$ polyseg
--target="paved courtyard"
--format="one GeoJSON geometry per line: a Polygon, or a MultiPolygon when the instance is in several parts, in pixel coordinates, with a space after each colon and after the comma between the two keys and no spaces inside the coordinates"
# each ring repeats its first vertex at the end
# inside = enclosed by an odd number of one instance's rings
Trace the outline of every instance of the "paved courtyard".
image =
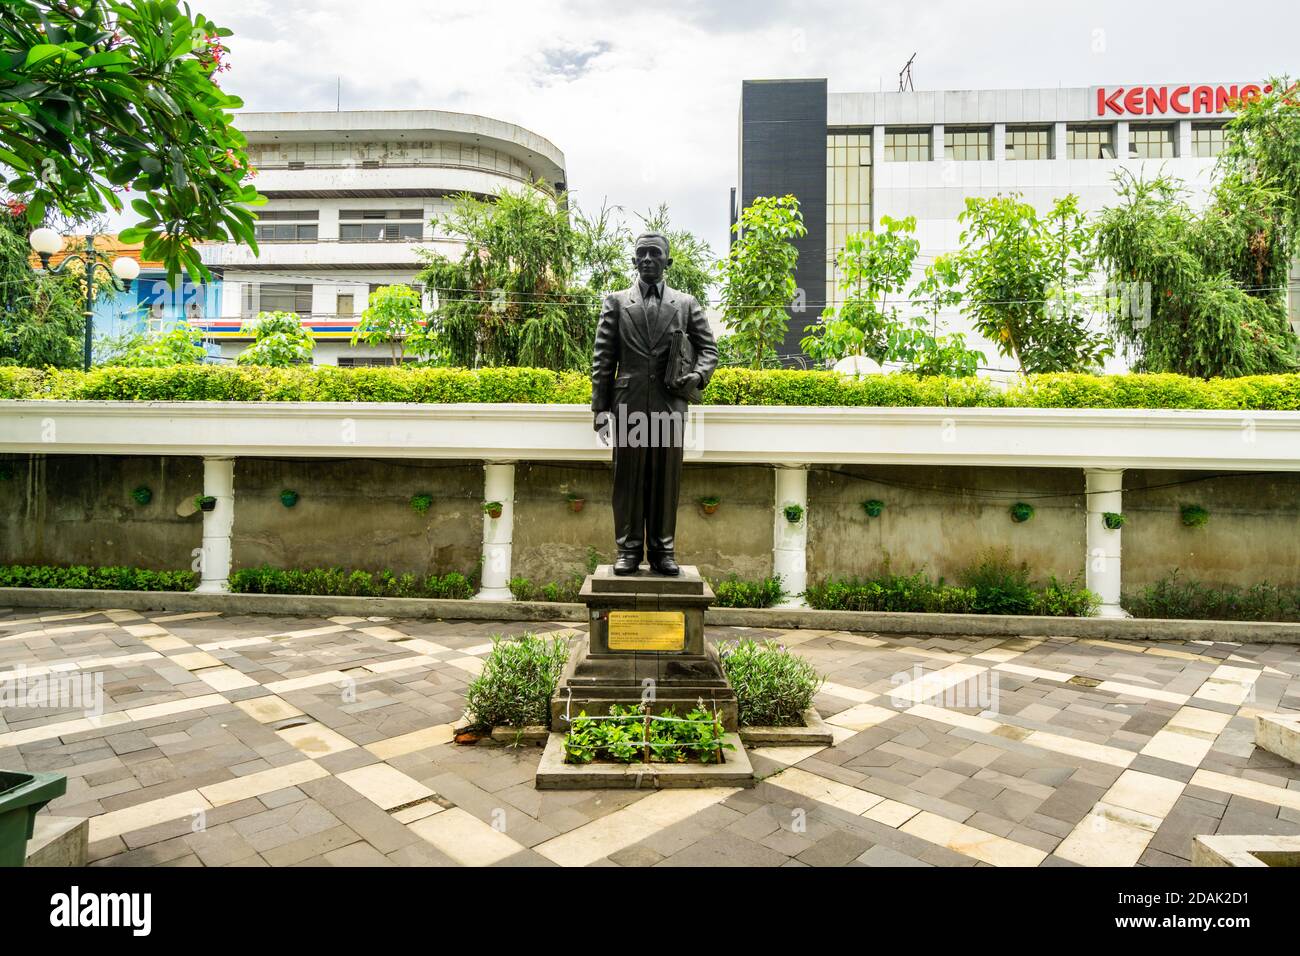
{"type": "Polygon", "coordinates": [[[816,705],[836,731],[832,748],[772,748],[750,751],[762,781],[753,789],[537,792],[531,785],[540,750],[454,746],[450,728],[462,716],[464,686],[481,667],[493,634],[579,633],[570,626],[335,617],[327,620],[100,610],[0,609],[0,768],[64,771],[69,785],[53,812],[90,817],[93,865],[937,865],[1187,865],[1193,833],[1300,833],[1300,768],[1253,746],[1253,713],[1300,710],[1300,647],[1281,645],[1126,643],[1067,639],[906,637],[841,632],[710,629],[711,639],[777,636],[829,676],[816,705]],[[102,679],[103,716],[32,706],[15,695],[57,675],[102,679]]]}

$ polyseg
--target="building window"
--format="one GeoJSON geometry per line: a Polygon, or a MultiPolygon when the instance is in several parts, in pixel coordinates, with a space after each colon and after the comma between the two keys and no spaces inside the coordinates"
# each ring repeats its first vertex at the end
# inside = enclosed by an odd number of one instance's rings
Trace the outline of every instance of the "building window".
{"type": "Polygon", "coordinates": [[[303,316],[310,315],[312,311],[312,286],[307,284],[258,283],[250,282],[244,284],[244,314],[251,316],[261,312],[281,311],[295,313],[303,316]]]}
{"type": "Polygon", "coordinates": [[[256,238],[260,241],[315,241],[318,237],[319,210],[271,210],[259,213],[255,228],[256,238]]]}
{"type": "Polygon", "coordinates": [[[1175,156],[1175,128],[1171,125],[1159,125],[1131,124],[1129,128],[1129,158],[1171,158],[1175,156]]]}
{"type": "Polygon", "coordinates": [[[1008,126],[1006,130],[1004,155],[1006,160],[1047,160],[1052,158],[1051,142],[1052,132],[1051,127],[1041,126],[1008,126]]]}
{"type": "Polygon", "coordinates": [[[844,131],[831,132],[827,137],[826,184],[827,261],[826,266],[826,302],[831,303],[839,300],[836,254],[844,245],[848,235],[869,231],[872,227],[871,203],[872,189],[872,137],[869,131],[844,131]]]}
{"type": "Polygon", "coordinates": [[[1116,159],[1114,141],[1114,127],[1106,125],[1067,126],[1067,146],[1068,158],[1085,160],[1116,159]]]}
{"type": "Polygon", "coordinates": [[[931,129],[916,129],[906,130],[898,129],[896,130],[886,130],[884,142],[884,160],[888,162],[903,161],[929,161],[931,157],[931,129]]]}
{"type": "Polygon", "coordinates": [[[340,210],[339,238],[343,241],[387,241],[399,240],[408,241],[423,239],[423,211],[419,209],[371,210],[340,210]]]}
{"type": "Polygon", "coordinates": [[[953,161],[974,161],[991,159],[991,133],[988,128],[966,128],[944,129],[945,159],[953,161]]]}
{"type": "Polygon", "coordinates": [[[1225,143],[1224,125],[1219,123],[1193,123],[1191,130],[1191,143],[1193,156],[1200,158],[1208,158],[1218,156],[1223,150],[1225,143]]]}

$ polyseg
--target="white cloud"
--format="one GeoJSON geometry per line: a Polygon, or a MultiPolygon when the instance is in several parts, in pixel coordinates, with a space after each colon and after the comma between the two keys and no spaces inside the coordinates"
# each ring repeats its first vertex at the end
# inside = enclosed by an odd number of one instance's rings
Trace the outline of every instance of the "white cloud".
{"type": "Polygon", "coordinates": [[[666,200],[678,225],[695,230],[719,251],[726,246],[728,193],[736,178],[736,128],[741,80],[749,77],[828,76],[832,90],[891,89],[906,58],[917,51],[916,89],[948,89],[1255,78],[1271,71],[1296,70],[1293,39],[1300,27],[1300,14],[1291,2],[1255,2],[1244,17],[1208,0],[1140,4],[1103,0],[1085,5],[991,0],[978,4],[948,0],[884,0],[874,3],[668,0],[653,6],[574,0],[499,3],[482,0],[310,0],[197,0],[195,7],[236,34],[229,41],[233,69],[222,81],[254,110],[333,109],[340,77],[342,108],[434,108],[479,113],[518,123],[552,140],[567,156],[569,182],[582,206],[598,206],[602,200],[643,211],[666,200]]]}

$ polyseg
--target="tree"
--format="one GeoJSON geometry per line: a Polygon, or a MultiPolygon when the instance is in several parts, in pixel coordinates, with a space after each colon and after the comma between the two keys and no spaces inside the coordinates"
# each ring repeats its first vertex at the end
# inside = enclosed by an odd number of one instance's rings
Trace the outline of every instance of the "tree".
{"type": "Polygon", "coordinates": [[[1095,262],[1094,233],[1073,194],[1057,200],[1044,218],[1017,194],[968,199],[958,221],[964,226],[959,249],[946,258],[963,284],[969,314],[979,332],[996,345],[1002,355],[1015,359],[1023,373],[1086,371],[1096,369],[1114,350],[1106,334],[1089,329],[1096,297],[1083,291],[1090,282],[1095,262]]]}
{"type": "Polygon", "coordinates": [[[626,288],[630,281],[630,263],[633,238],[629,229],[613,214],[618,207],[611,207],[605,202],[596,214],[586,214],[575,204],[571,205],[575,242],[575,272],[594,300],[598,301],[610,292],[626,288]]]}
{"type": "Polygon", "coordinates": [[[202,364],[208,355],[203,343],[202,332],[181,321],[162,335],[141,336],[131,343],[121,355],[111,360],[110,364],[133,367],[163,367],[202,364]]]}
{"type": "Polygon", "coordinates": [[[908,293],[920,244],[914,237],[916,217],[898,219],[882,214],[881,230],[850,235],[837,258],[845,300],[838,310],[828,306],[800,345],[813,358],[834,361],[859,355],[883,364],[901,364],[909,371],[925,374],[972,375],[985,359],[983,353],[966,348],[963,334],[938,335],[938,312],[960,302],[956,271],[950,262],[941,259],[926,270],[923,279],[908,293]]]}
{"type": "Polygon", "coordinates": [[[1098,226],[1100,257],[1118,304],[1110,316],[1113,331],[1136,370],[1208,377],[1262,374],[1297,369],[1297,339],[1286,318],[1286,288],[1300,228],[1300,106],[1295,88],[1284,77],[1273,79],[1273,93],[1233,105],[1239,112],[1227,125],[1225,147],[1216,170],[1216,183],[1207,206],[1198,212],[1189,205],[1181,182],[1163,175],[1147,182],[1126,174],[1117,175],[1120,202],[1102,212],[1098,226]]]}
{"type": "Polygon", "coordinates": [[[759,197],[743,211],[733,230],[738,234],[726,257],[719,261],[716,270],[721,289],[720,300],[724,322],[730,332],[728,350],[751,368],[762,368],[775,354],[775,349],[784,339],[788,325],[787,309],[799,290],[793,273],[799,254],[792,241],[807,234],[797,199],[792,194],[779,197],[759,197]]]}
{"type": "Polygon", "coordinates": [[[12,200],[7,207],[0,207],[0,365],[67,368],[80,367],[84,334],[84,294],[81,278],[75,274],[52,275],[35,272],[30,265],[31,253],[22,203],[12,200]]]}
{"type": "Polygon", "coordinates": [[[373,345],[389,345],[394,366],[399,366],[408,351],[418,355],[434,351],[434,344],[427,335],[425,325],[426,317],[422,307],[419,293],[404,283],[381,287],[370,295],[367,307],[351,338],[352,345],[362,342],[373,345]]]}
{"type": "Polygon", "coordinates": [[[308,331],[302,327],[298,314],[282,311],[260,312],[254,319],[243,324],[243,331],[251,331],[254,336],[254,342],[236,357],[236,364],[278,367],[286,367],[310,362],[314,341],[308,331]]]}
{"type": "MultiPolygon", "coordinates": [[[[690,294],[706,307],[709,302],[709,289],[713,281],[716,260],[709,245],[687,230],[674,229],[671,224],[667,204],[661,204],[656,208],[638,216],[643,225],[643,231],[658,231],[669,239],[673,262],[666,274],[666,280],[671,287],[690,294]]],[[[631,259],[633,250],[629,248],[626,261],[631,259]]]]}
{"type": "Polygon", "coordinates": [[[122,232],[123,242],[144,241],[142,257],[163,262],[173,280],[182,267],[206,279],[209,275],[193,247],[194,241],[234,239],[256,248],[253,217],[245,206],[265,201],[243,179],[249,173],[245,137],[234,127],[232,113],[243,101],[221,90],[214,77],[226,67],[221,39],[232,34],[201,15],[163,0],[94,0],[74,6],[53,0],[9,0],[0,19],[0,162],[13,173],[7,185],[15,195],[27,198],[26,217],[31,226],[41,225],[48,210],[57,208],[77,219],[123,207],[120,193],[133,189],[142,194],[131,203],[142,222],[122,232]]]}
{"type": "MultiPolygon", "coordinates": [[[[455,262],[436,252],[423,252],[428,264],[419,278],[436,292],[438,303],[433,334],[438,346],[452,364],[466,367],[523,365],[561,370],[589,368],[599,300],[580,280],[581,254],[592,245],[575,231],[564,202],[539,183],[532,187],[500,191],[493,201],[483,201],[467,194],[456,197],[452,211],[441,223],[448,233],[464,242],[464,251],[455,262]]],[[[602,249],[608,244],[603,238],[595,244],[602,249]]]]}

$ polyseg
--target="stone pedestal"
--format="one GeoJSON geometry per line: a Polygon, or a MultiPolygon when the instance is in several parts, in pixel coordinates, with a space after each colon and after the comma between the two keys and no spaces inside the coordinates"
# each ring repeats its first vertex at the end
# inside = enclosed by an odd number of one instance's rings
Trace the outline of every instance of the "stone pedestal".
{"type": "Polygon", "coordinates": [[[559,682],[552,703],[552,729],[563,733],[569,729],[569,719],[584,711],[590,716],[606,714],[611,704],[636,704],[649,701],[655,714],[672,708],[681,716],[702,700],[707,707],[720,711],[725,731],[737,731],[737,697],[726,682],[716,652],[704,640],[704,611],[714,600],[714,594],[694,566],[683,566],[681,576],[672,578],[654,575],[645,564],[636,575],[614,576],[611,565],[602,565],[585,580],[579,598],[588,608],[589,638],[576,647],[559,682]]]}

